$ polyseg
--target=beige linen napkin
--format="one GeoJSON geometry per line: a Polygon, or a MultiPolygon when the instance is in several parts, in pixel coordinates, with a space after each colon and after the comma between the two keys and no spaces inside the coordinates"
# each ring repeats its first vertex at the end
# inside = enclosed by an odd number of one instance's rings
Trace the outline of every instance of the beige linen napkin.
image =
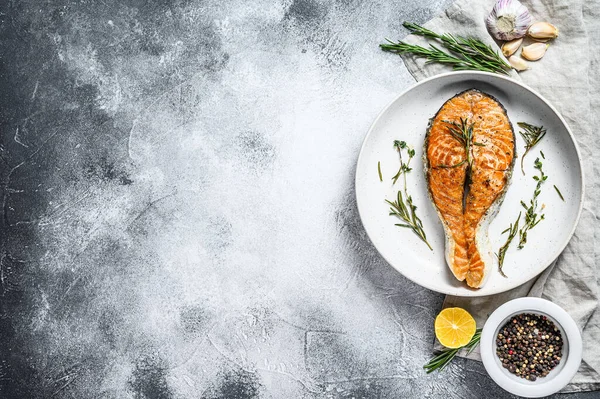
{"type": "MultiPolygon", "coordinates": [[[[565,309],[575,320],[583,334],[583,361],[578,373],[572,381],[562,392],[570,392],[600,389],[600,320],[598,282],[600,271],[598,264],[598,247],[597,198],[600,192],[595,174],[599,165],[597,157],[600,152],[600,137],[594,137],[598,121],[597,111],[600,104],[600,45],[600,2],[592,2],[560,0],[522,1],[531,12],[535,21],[550,21],[559,28],[560,36],[551,45],[543,59],[531,64],[532,69],[520,73],[512,72],[511,77],[521,81],[538,91],[553,104],[566,119],[578,141],[583,159],[586,195],[582,216],[574,237],[555,263],[537,278],[506,293],[480,298],[445,297],[444,307],[459,306],[469,310],[475,318],[478,326],[482,326],[490,313],[503,303],[513,298],[525,296],[540,296],[556,303],[565,309]]],[[[494,47],[498,47],[487,32],[484,21],[494,4],[494,0],[458,0],[443,14],[425,24],[427,28],[440,33],[446,32],[483,39],[494,47]]],[[[425,65],[425,61],[408,55],[403,57],[407,68],[417,80],[451,70],[445,66],[434,64],[425,65]]],[[[426,46],[427,40],[410,34],[405,41],[426,46]]],[[[469,357],[479,359],[479,354],[476,350],[469,357]]]]}

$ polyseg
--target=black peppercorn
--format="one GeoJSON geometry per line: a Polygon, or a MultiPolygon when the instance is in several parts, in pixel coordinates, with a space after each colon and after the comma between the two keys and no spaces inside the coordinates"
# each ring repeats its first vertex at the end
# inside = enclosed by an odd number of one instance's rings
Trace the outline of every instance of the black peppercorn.
{"type": "Polygon", "coordinates": [[[513,374],[530,381],[535,381],[541,377],[545,377],[560,361],[562,354],[562,338],[559,329],[545,316],[533,314],[521,314],[511,318],[500,330],[496,338],[496,352],[504,368],[513,374]]]}

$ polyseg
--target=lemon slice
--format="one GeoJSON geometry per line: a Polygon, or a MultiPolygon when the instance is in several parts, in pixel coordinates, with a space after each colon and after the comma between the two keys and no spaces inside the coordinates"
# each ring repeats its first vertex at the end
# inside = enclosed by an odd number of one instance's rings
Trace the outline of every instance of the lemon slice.
{"type": "Polygon", "coordinates": [[[476,331],[476,323],[473,317],[465,310],[461,308],[446,308],[439,313],[435,320],[435,334],[440,343],[447,348],[459,348],[469,343],[476,331]]]}

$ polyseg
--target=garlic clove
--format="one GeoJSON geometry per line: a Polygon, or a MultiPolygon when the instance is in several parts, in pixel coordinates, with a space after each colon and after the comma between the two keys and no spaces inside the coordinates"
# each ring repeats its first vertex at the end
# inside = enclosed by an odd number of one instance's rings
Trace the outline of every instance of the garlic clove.
{"type": "Polygon", "coordinates": [[[550,44],[543,43],[539,43],[534,43],[523,47],[521,54],[522,57],[530,61],[535,61],[540,59],[545,55],[546,51],[550,44]]]}
{"type": "Polygon", "coordinates": [[[513,55],[508,58],[508,60],[510,64],[515,70],[519,71],[523,71],[529,69],[529,64],[524,60],[522,58],[515,55],[513,55]]]}
{"type": "Polygon", "coordinates": [[[526,7],[517,0],[498,0],[494,6],[493,10],[486,19],[486,25],[490,34],[498,40],[507,41],[522,37],[527,33],[527,29],[532,22],[532,18],[526,7]]]}
{"type": "Polygon", "coordinates": [[[523,38],[518,38],[504,43],[502,46],[502,52],[505,57],[508,57],[515,53],[521,45],[523,41],[523,38]]]}
{"type": "Polygon", "coordinates": [[[535,39],[553,39],[558,37],[559,32],[557,28],[553,25],[549,23],[545,22],[536,22],[530,26],[527,32],[528,36],[529,36],[535,39]]]}

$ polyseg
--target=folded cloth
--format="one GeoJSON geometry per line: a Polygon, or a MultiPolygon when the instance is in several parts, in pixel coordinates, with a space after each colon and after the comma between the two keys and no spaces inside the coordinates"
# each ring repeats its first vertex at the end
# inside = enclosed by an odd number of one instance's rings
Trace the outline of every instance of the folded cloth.
{"type": "MultiPolygon", "coordinates": [[[[593,200],[600,195],[600,189],[595,173],[599,167],[600,140],[593,136],[598,125],[600,100],[600,46],[597,40],[600,36],[600,2],[557,0],[543,0],[533,2],[521,1],[531,13],[535,21],[549,21],[559,28],[560,36],[552,42],[543,59],[531,64],[531,69],[520,73],[511,72],[511,77],[523,82],[540,93],[554,105],[567,121],[577,139],[583,158],[586,194],[583,212],[574,236],[565,250],[553,264],[535,279],[506,293],[480,298],[470,298],[447,296],[443,307],[458,306],[467,309],[475,318],[478,326],[483,326],[487,318],[498,306],[511,299],[524,296],[541,296],[561,306],[574,318],[583,335],[583,359],[581,367],[572,381],[562,392],[600,390],[600,318],[598,280],[600,273],[597,213],[598,202],[593,200]]],[[[423,25],[433,31],[480,38],[499,50],[499,46],[487,32],[484,20],[493,7],[494,0],[458,0],[443,14],[423,25]]],[[[402,55],[406,66],[417,81],[451,69],[447,66],[438,64],[426,64],[424,59],[408,55],[402,55]]],[[[427,45],[427,39],[410,34],[404,41],[414,44],[427,45]]],[[[468,356],[480,360],[479,351],[475,351],[468,356]]]]}

